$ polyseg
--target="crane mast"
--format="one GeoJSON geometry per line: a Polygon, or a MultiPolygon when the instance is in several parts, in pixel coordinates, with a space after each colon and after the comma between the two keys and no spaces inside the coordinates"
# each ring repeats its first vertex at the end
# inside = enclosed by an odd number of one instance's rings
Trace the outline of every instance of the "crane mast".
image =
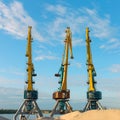
{"type": "MultiPolygon", "coordinates": [[[[30,26],[28,30],[28,41],[26,53],[26,57],[28,57],[28,61],[27,66],[28,64],[27,72],[28,76],[27,74],[28,78],[28,81],[27,79],[28,85],[27,86],[27,90],[31,90],[29,91],[33,90],[33,83],[32,85],[33,81],[32,78],[34,71],[34,67],[32,61],[32,54],[31,50],[32,52],[31,44],[32,40],[31,31],[32,27],[30,26]]],[[[33,75],[36,76],[36,74],[33,75]]]]}
{"type": "Polygon", "coordinates": [[[51,113],[51,116],[54,116],[52,115],[56,113],[60,113],[64,114],[62,113],[72,112],[72,108],[68,102],[70,100],[68,100],[70,97],[70,90],[67,89],[67,76],[68,68],[69,62],[68,64],[69,50],[70,52],[70,58],[73,59],[72,46],[72,34],[70,28],[71,27],[67,27],[66,31],[64,32],[66,32],[65,41],[64,41],[65,43],[63,55],[62,60],[61,66],[57,74],[55,74],[56,77],[60,77],[60,80],[57,82],[60,84],[60,88],[59,86],[58,91],[54,92],[53,95],[53,99],[55,99],[57,101],[54,108],[53,109],[51,113]],[[57,108],[58,106],[58,110],[57,108]]]}
{"type": "Polygon", "coordinates": [[[27,70],[27,81],[25,83],[27,84],[27,88],[24,91],[24,101],[23,103],[17,111],[14,117],[14,120],[18,120],[17,116],[18,117],[19,115],[19,120],[27,120],[27,117],[28,119],[30,115],[35,115],[37,119],[38,118],[39,118],[43,116],[42,113],[37,104],[36,101],[38,98],[38,91],[33,89],[33,85],[35,82],[33,81],[33,77],[37,75],[37,74],[34,73],[35,69],[34,71],[34,66],[32,62],[32,45],[31,47],[32,39],[31,31],[32,27],[30,25],[28,28],[27,46],[26,55],[27,59],[28,57],[27,67],[26,72],[27,70]]]}
{"type": "Polygon", "coordinates": [[[90,32],[88,26],[86,29],[86,47],[87,51],[86,49],[87,53],[87,65],[86,63],[87,67],[88,77],[88,82],[87,82],[89,86],[87,94],[87,97],[88,101],[83,111],[85,111],[95,109],[103,109],[101,105],[98,101],[98,100],[102,99],[102,93],[100,91],[96,91],[96,90],[95,86],[96,82],[94,79],[95,75],[96,77],[96,73],[92,60],[92,55],[90,45],[91,39],[90,41],[89,32],[90,32]]]}
{"type": "Polygon", "coordinates": [[[94,80],[94,76],[96,76],[96,72],[94,68],[94,66],[92,62],[92,55],[90,45],[91,40],[90,39],[89,34],[89,30],[87,27],[86,32],[86,41],[87,55],[87,62],[88,70],[87,68],[88,74],[88,79],[89,87],[89,91],[95,91],[95,86],[94,85],[95,81],[94,80]]]}

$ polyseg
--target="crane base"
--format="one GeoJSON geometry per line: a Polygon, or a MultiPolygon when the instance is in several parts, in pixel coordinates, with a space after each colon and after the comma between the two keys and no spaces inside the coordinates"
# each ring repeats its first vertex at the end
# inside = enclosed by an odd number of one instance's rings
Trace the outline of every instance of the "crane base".
{"type": "Polygon", "coordinates": [[[38,91],[36,90],[31,90],[33,91],[28,90],[24,90],[24,99],[34,99],[34,100],[38,99],[38,91]]]}
{"type": "Polygon", "coordinates": [[[95,100],[99,100],[102,99],[102,93],[99,91],[88,91],[87,94],[87,99],[95,100]]]}
{"type": "Polygon", "coordinates": [[[54,114],[63,114],[67,113],[72,112],[72,108],[69,103],[68,101],[70,100],[67,99],[57,99],[57,101],[51,113],[50,114],[50,115],[52,118],[54,114]],[[60,107],[62,101],[63,105],[63,106],[60,107]],[[64,109],[65,106],[66,109],[64,109]],[[57,108],[58,108],[58,109],[57,110],[57,108]]]}
{"type": "Polygon", "coordinates": [[[37,119],[38,118],[39,118],[43,116],[41,111],[38,106],[35,100],[25,100],[16,113],[14,117],[14,120],[19,120],[17,119],[22,120],[27,120],[30,115],[35,115],[37,119]],[[19,115],[19,119],[18,117],[19,115]]]}
{"type": "Polygon", "coordinates": [[[57,100],[58,99],[66,99],[70,98],[70,90],[66,90],[68,91],[58,91],[53,93],[53,99],[57,100]]]}
{"type": "Polygon", "coordinates": [[[101,99],[102,99],[102,95],[100,91],[88,91],[87,93],[87,97],[88,101],[83,111],[91,110],[98,109],[103,109],[103,108],[99,102],[97,101],[101,99]]]}
{"type": "Polygon", "coordinates": [[[38,106],[36,102],[36,100],[38,97],[38,92],[36,90],[28,91],[30,90],[25,90],[24,93],[24,99],[25,99],[23,103],[20,107],[16,113],[14,117],[14,120],[18,120],[17,117],[18,119],[18,115],[19,116],[19,120],[26,120],[28,119],[30,115],[35,115],[37,119],[38,118],[39,118],[43,116],[41,111],[38,106]]]}

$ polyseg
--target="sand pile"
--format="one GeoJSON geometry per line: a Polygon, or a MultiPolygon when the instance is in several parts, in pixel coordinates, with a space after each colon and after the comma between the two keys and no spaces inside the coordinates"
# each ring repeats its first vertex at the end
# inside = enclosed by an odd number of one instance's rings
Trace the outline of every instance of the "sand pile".
{"type": "Polygon", "coordinates": [[[93,110],[89,111],[86,112],[82,113],[81,113],[77,111],[70,113],[67,114],[60,117],[58,117],[62,120],[120,120],[120,110],[93,110]]]}
{"type": "Polygon", "coordinates": [[[60,116],[61,117],[51,118],[47,118],[49,117],[38,119],[41,120],[120,120],[120,110],[91,110],[83,113],[81,113],[78,111],[73,112],[60,116]]]}

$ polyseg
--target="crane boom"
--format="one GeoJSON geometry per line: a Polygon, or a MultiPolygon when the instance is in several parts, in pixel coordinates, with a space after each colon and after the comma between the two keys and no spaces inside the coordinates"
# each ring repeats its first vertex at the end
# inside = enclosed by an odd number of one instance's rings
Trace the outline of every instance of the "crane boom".
{"type": "Polygon", "coordinates": [[[62,86],[62,90],[66,91],[67,89],[67,77],[68,63],[68,58],[69,48],[70,50],[70,57],[73,58],[72,47],[72,39],[71,34],[72,34],[69,27],[68,26],[65,32],[66,32],[65,44],[65,48],[64,61],[64,68],[63,79],[62,86]]]}
{"type": "Polygon", "coordinates": [[[90,41],[89,32],[90,32],[88,27],[87,29],[86,27],[86,41],[87,55],[87,61],[88,71],[87,69],[88,73],[88,79],[89,87],[89,91],[95,91],[94,82],[94,76],[96,76],[96,74],[93,63],[92,62],[92,55],[90,45],[91,39],[90,41]]]}

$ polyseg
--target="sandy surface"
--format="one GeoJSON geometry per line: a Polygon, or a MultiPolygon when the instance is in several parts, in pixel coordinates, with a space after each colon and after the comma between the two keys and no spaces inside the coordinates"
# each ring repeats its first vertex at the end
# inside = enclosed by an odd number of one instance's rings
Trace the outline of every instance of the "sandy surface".
{"type": "MultiPolygon", "coordinates": [[[[119,110],[115,109],[111,109],[109,110],[92,110],[85,112],[82,113],[78,111],[73,112],[63,115],[62,115],[58,117],[50,118],[52,117],[43,117],[39,119],[36,120],[120,120],[120,108],[119,110]]],[[[9,119],[0,116],[0,120],[7,120],[9,119]]]]}
{"type": "Polygon", "coordinates": [[[70,113],[60,117],[60,119],[71,120],[120,120],[120,110],[92,110],[90,111],[86,111],[88,112],[81,113],[77,111],[70,113]]]}
{"type": "Polygon", "coordinates": [[[120,120],[120,110],[114,110],[110,109],[112,110],[92,110],[82,113],[81,113],[78,111],[73,112],[63,115],[59,117],[53,118],[45,117],[38,120],[120,120]]]}

